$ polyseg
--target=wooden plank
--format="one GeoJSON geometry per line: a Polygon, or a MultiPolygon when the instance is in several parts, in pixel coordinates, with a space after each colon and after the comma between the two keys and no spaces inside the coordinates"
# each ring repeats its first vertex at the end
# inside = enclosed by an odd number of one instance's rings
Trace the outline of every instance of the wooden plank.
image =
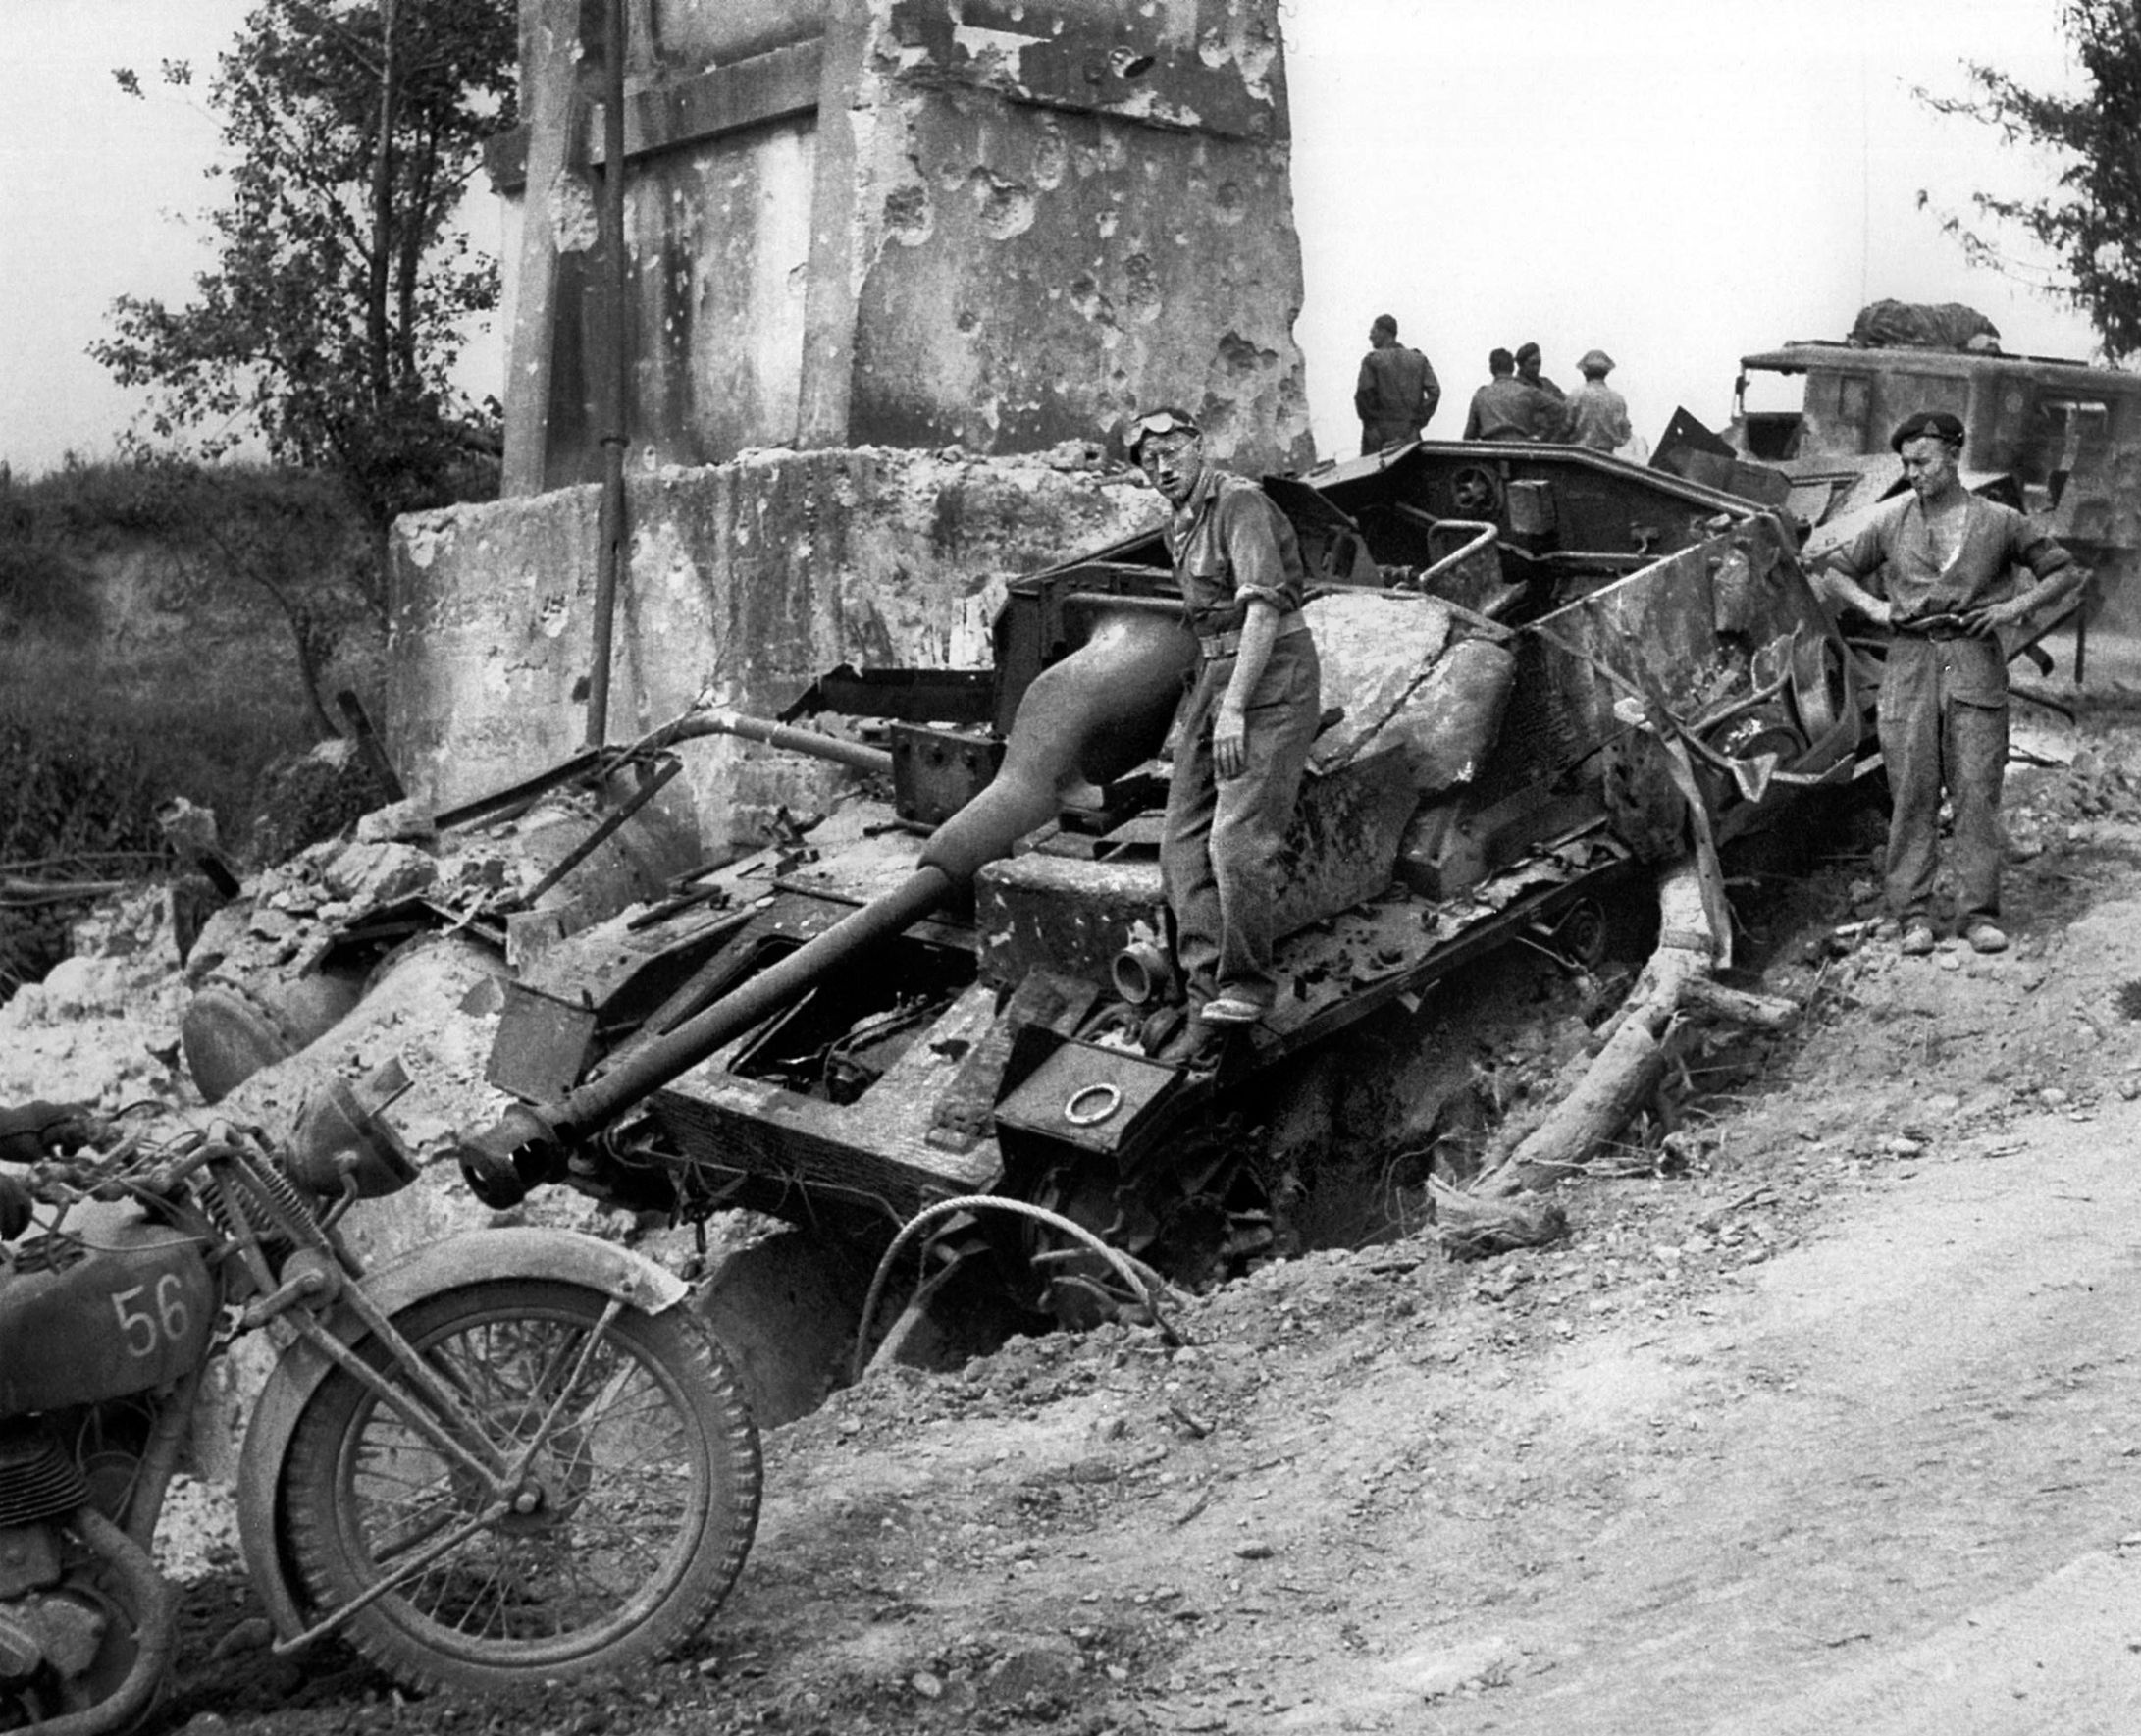
{"type": "Polygon", "coordinates": [[[501,494],[506,497],[534,495],[546,487],[560,259],[549,203],[552,188],[568,162],[580,61],[575,51],[581,20],[580,0],[532,0],[537,50],[528,58],[535,73],[523,94],[529,122],[529,143],[523,155],[525,196],[509,342],[501,494]]]}
{"type": "MultiPolygon", "coordinates": [[[[627,161],[786,119],[816,114],[824,54],[821,40],[810,39],[688,78],[667,79],[626,96],[625,146],[627,161]]],[[[587,147],[590,163],[602,163],[601,106],[587,117],[587,147]]]]}
{"type": "MultiPolygon", "coordinates": [[[[784,120],[817,113],[824,61],[823,41],[814,37],[689,77],[664,79],[626,95],[625,149],[627,162],[784,120]]],[[[501,194],[519,193],[528,182],[531,159],[538,151],[533,125],[507,130],[485,142],[485,164],[495,189],[501,194]]],[[[602,104],[591,102],[578,124],[580,160],[596,168],[604,164],[602,104]]]]}
{"type": "Polygon", "coordinates": [[[812,170],[810,239],[805,293],[803,357],[797,403],[797,445],[802,447],[848,446],[853,395],[858,286],[859,166],[856,111],[860,102],[872,28],[869,0],[829,0],[812,170]]]}

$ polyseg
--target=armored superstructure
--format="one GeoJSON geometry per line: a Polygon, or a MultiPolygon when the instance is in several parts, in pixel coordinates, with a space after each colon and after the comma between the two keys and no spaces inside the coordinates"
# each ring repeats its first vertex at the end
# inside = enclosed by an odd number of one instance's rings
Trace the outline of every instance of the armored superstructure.
{"type": "MultiPolygon", "coordinates": [[[[929,1202],[976,1194],[1048,1206],[1179,1276],[1202,1277],[1288,1245],[1284,1195],[1227,1111],[1256,1079],[1526,931],[1582,955],[1603,932],[1602,896],[1645,867],[1760,825],[1811,791],[1847,782],[1863,763],[1868,696],[1780,520],[1734,495],[1575,448],[1428,442],[1264,484],[1301,535],[1330,707],[1289,840],[1277,1008],[1259,1025],[1216,1044],[1187,1043],[1172,977],[1156,852],[1169,717],[1195,654],[1157,536],[1137,537],[1011,582],[988,671],[831,670],[790,711],[879,718],[891,766],[803,835],[675,884],[667,902],[631,911],[549,949],[509,989],[491,1077],[525,1105],[460,1147],[478,1188],[500,1204],[550,1182],[687,1217],[745,1204],[827,1233],[879,1239],[929,1202]]],[[[1012,1258],[1005,1267],[1036,1303],[1092,1274],[1012,1258]]]]}

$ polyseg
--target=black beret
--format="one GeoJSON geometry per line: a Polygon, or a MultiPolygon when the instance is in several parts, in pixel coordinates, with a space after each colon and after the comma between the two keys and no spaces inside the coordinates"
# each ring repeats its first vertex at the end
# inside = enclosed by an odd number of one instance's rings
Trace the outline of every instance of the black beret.
{"type": "Polygon", "coordinates": [[[1944,411],[1921,411],[1910,416],[1898,426],[1891,438],[1891,449],[1899,453],[1907,442],[1927,436],[1937,438],[1952,446],[1959,447],[1964,444],[1965,436],[1963,425],[1955,415],[1944,411]]]}

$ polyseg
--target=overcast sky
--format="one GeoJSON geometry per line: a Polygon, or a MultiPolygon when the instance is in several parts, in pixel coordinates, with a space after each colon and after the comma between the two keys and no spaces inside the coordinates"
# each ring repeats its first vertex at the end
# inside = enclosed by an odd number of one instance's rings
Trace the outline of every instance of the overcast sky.
{"type": "Polygon", "coordinates": [[[1725,420],[1738,355],[1796,338],[1843,337],[1865,300],[1965,301],[1991,315],[2010,350],[2082,356],[2094,345],[2086,322],[1998,275],[1968,268],[1917,195],[1960,209],[1973,189],[2046,184],[2054,171],[2030,152],[2000,149],[1990,129],[1933,115],[1910,96],[1913,84],[1961,95],[1964,59],[1996,64],[2033,87],[2063,87],[2071,77],[2053,0],[1949,0],[1932,7],[1882,0],[1505,0],[1500,4],[1426,4],[1419,0],[1287,0],[1297,216],[1307,288],[1296,336],[1306,354],[1319,452],[1358,448],[1349,396],[1370,319],[1386,310],[1438,369],[1445,400],[1429,432],[1455,439],[1490,347],[1540,342],[1549,377],[1573,388],[1576,357],[1595,344],[1613,355],[1637,431],[1653,442],[1678,402],[1714,426],[1725,420]]]}
{"type": "MultiPolygon", "coordinates": [[[[1654,440],[1676,403],[1722,423],[1739,355],[1792,338],[1842,336],[1864,299],[1964,300],[1990,313],[2011,350],[2084,356],[2093,342],[2085,323],[2003,278],[1966,268],[1917,195],[1959,209],[1973,189],[2047,181],[2051,169],[1969,123],[1939,120],[1911,99],[1912,84],[1959,94],[1965,59],[1989,61],[2041,87],[2071,78],[2053,0],[1948,0],[1938,7],[1852,0],[1281,0],[1292,98],[1296,213],[1307,284],[1300,321],[1318,447],[1326,456],[1358,447],[1349,395],[1370,319],[1387,310],[1438,367],[1446,401],[1430,432],[1454,437],[1491,346],[1540,341],[1549,375],[1574,386],[1574,358],[1595,343],[1614,355],[1638,431],[1654,440]]],[[[0,378],[0,451],[22,476],[50,467],[67,449],[103,456],[137,406],[83,353],[122,292],[183,298],[201,257],[191,219],[209,199],[214,122],[198,108],[160,92],[133,103],[113,84],[111,68],[186,57],[204,75],[252,0],[6,0],[10,102],[0,109],[0,304],[12,328],[0,378]]],[[[492,333],[475,360],[478,389],[496,390],[503,336],[492,333]]]]}

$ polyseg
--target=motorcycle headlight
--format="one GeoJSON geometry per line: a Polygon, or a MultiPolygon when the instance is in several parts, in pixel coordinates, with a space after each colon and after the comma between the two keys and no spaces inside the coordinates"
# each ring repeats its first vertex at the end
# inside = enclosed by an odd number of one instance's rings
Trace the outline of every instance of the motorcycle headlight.
{"type": "Polygon", "coordinates": [[[396,1133],[378,1109],[368,1110],[355,1091],[339,1078],[331,1078],[309,1087],[288,1146],[283,1155],[284,1167],[292,1182],[309,1193],[330,1198],[340,1196],[347,1181],[353,1181],[358,1197],[375,1198],[397,1191],[415,1179],[418,1170],[396,1133]]]}

